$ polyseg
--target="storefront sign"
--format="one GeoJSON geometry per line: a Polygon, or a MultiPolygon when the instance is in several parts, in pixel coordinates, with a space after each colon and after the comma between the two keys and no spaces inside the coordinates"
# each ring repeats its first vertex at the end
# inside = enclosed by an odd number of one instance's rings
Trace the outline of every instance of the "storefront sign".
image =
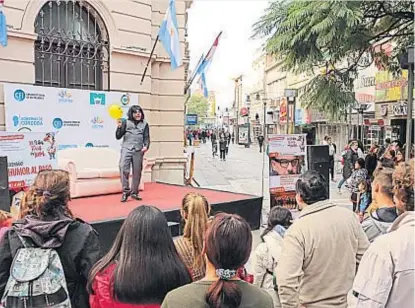
{"type": "Polygon", "coordinates": [[[248,109],[246,107],[242,107],[244,108],[241,108],[240,113],[241,116],[247,116],[248,114],[248,109]]]}
{"type": "Polygon", "coordinates": [[[375,94],[377,102],[388,101],[395,101],[405,99],[407,99],[408,85],[408,74],[406,70],[404,70],[401,77],[394,78],[391,72],[387,71],[381,71],[376,74],[376,87],[375,94]]]}
{"type": "Polygon", "coordinates": [[[388,113],[388,105],[386,104],[382,104],[380,108],[381,108],[381,116],[386,117],[388,113]]]}
{"type": "Polygon", "coordinates": [[[407,114],[407,103],[405,102],[399,102],[401,103],[394,104],[392,108],[394,116],[406,116],[407,114]]]}
{"type": "Polygon", "coordinates": [[[196,114],[186,114],[186,125],[197,125],[198,123],[198,115],[196,114]]]}
{"type": "Polygon", "coordinates": [[[8,160],[9,189],[29,187],[38,173],[38,172],[44,170],[50,170],[57,167],[56,151],[58,147],[56,141],[56,137],[54,133],[27,132],[21,133],[0,132],[0,156],[6,156],[8,160]]]}

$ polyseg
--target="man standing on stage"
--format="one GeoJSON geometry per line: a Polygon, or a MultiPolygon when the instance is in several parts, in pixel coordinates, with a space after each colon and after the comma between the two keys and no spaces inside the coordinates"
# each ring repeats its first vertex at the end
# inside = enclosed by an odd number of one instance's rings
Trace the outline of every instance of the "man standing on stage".
{"type": "Polygon", "coordinates": [[[119,166],[123,192],[121,202],[126,202],[129,196],[136,200],[143,200],[139,195],[139,188],[142,172],[144,154],[149,148],[150,143],[149,124],[145,121],[143,111],[141,107],[137,105],[133,105],[128,111],[128,120],[123,120],[119,119],[117,125],[116,136],[117,140],[123,138],[121,149],[120,162],[119,166]],[[131,190],[129,183],[129,177],[131,167],[133,176],[131,190]]]}

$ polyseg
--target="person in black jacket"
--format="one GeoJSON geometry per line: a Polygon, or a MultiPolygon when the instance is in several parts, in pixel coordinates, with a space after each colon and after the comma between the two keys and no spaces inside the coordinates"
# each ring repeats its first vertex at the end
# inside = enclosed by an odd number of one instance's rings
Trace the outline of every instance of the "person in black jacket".
{"type": "Polygon", "coordinates": [[[226,156],[227,142],[224,136],[223,135],[220,139],[219,143],[220,155],[220,159],[224,161],[226,161],[226,156]]]}
{"type": "Polygon", "coordinates": [[[264,137],[261,135],[259,135],[257,139],[258,139],[260,153],[262,153],[263,147],[264,137]]]}
{"type": "MultiPolygon", "coordinates": [[[[98,234],[90,225],[74,218],[68,207],[68,202],[70,198],[69,187],[69,176],[67,172],[62,170],[45,170],[38,173],[33,185],[26,194],[22,203],[21,216],[3,236],[0,242],[0,298],[3,294],[9,277],[13,259],[19,249],[24,247],[19,236],[31,241],[36,247],[52,249],[56,250],[60,258],[65,275],[72,307],[89,308],[89,296],[86,289],[87,279],[92,266],[100,259],[100,248],[98,234]]],[[[46,303],[41,307],[47,307],[46,303]]]]}
{"type": "Polygon", "coordinates": [[[368,175],[371,180],[373,180],[373,173],[375,170],[378,164],[378,159],[377,154],[379,150],[379,146],[377,145],[373,145],[369,151],[369,152],[365,159],[365,168],[368,172],[368,175]]]}
{"type": "Polygon", "coordinates": [[[346,152],[345,160],[343,170],[343,177],[346,181],[349,178],[355,169],[355,165],[359,157],[358,156],[358,142],[356,141],[352,141],[350,145],[350,149],[346,152]]]}

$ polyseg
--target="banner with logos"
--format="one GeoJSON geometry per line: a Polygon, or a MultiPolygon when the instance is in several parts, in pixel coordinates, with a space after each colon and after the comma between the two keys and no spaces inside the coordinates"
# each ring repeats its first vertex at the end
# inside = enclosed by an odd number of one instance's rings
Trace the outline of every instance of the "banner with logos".
{"type": "Polygon", "coordinates": [[[8,160],[9,185],[10,189],[27,187],[31,185],[38,172],[42,170],[48,170],[56,168],[57,162],[56,158],[57,144],[56,134],[52,132],[51,133],[31,132],[18,132],[14,133],[8,132],[0,132],[0,156],[6,156],[8,160]]]}
{"type": "Polygon", "coordinates": [[[118,92],[109,92],[69,89],[13,84],[4,84],[6,130],[10,132],[37,132],[54,131],[59,137],[59,143],[58,150],[81,147],[108,147],[119,149],[120,141],[115,140],[116,120],[109,115],[109,107],[113,105],[121,106],[123,119],[127,116],[127,112],[130,106],[138,104],[138,94],[133,94],[118,92]]]}
{"type": "Polygon", "coordinates": [[[289,135],[268,135],[269,149],[268,147],[269,163],[269,183],[271,198],[271,206],[279,205],[291,209],[295,209],[295,185],[301,173],[305,170],[306,156],[306,134],[291,134],[289,135]]]}

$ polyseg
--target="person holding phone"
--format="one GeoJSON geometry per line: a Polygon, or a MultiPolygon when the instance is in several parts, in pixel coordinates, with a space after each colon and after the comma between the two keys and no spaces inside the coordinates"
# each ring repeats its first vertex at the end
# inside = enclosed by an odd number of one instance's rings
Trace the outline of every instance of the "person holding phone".
{"type": "Polygon", "coordinates": [[[133,105],[128,111],[128,116],[127,120],[118,119],[117,123],[116,138],[118,140],[123,139],[121,147],[120,164],[120,174],[123,191],[121,202],[126,202],[129,196],[136,200],[142,200],[139,194],[139,186],[141,179],[144,154],[148,151],[150,144],[150,139],[149,126],[145,119],[143,111],[141,107],[137,105],[133,105]],[[132,182],[131,189],[129,182],[130,169],[132,169],[132,182]]]}

